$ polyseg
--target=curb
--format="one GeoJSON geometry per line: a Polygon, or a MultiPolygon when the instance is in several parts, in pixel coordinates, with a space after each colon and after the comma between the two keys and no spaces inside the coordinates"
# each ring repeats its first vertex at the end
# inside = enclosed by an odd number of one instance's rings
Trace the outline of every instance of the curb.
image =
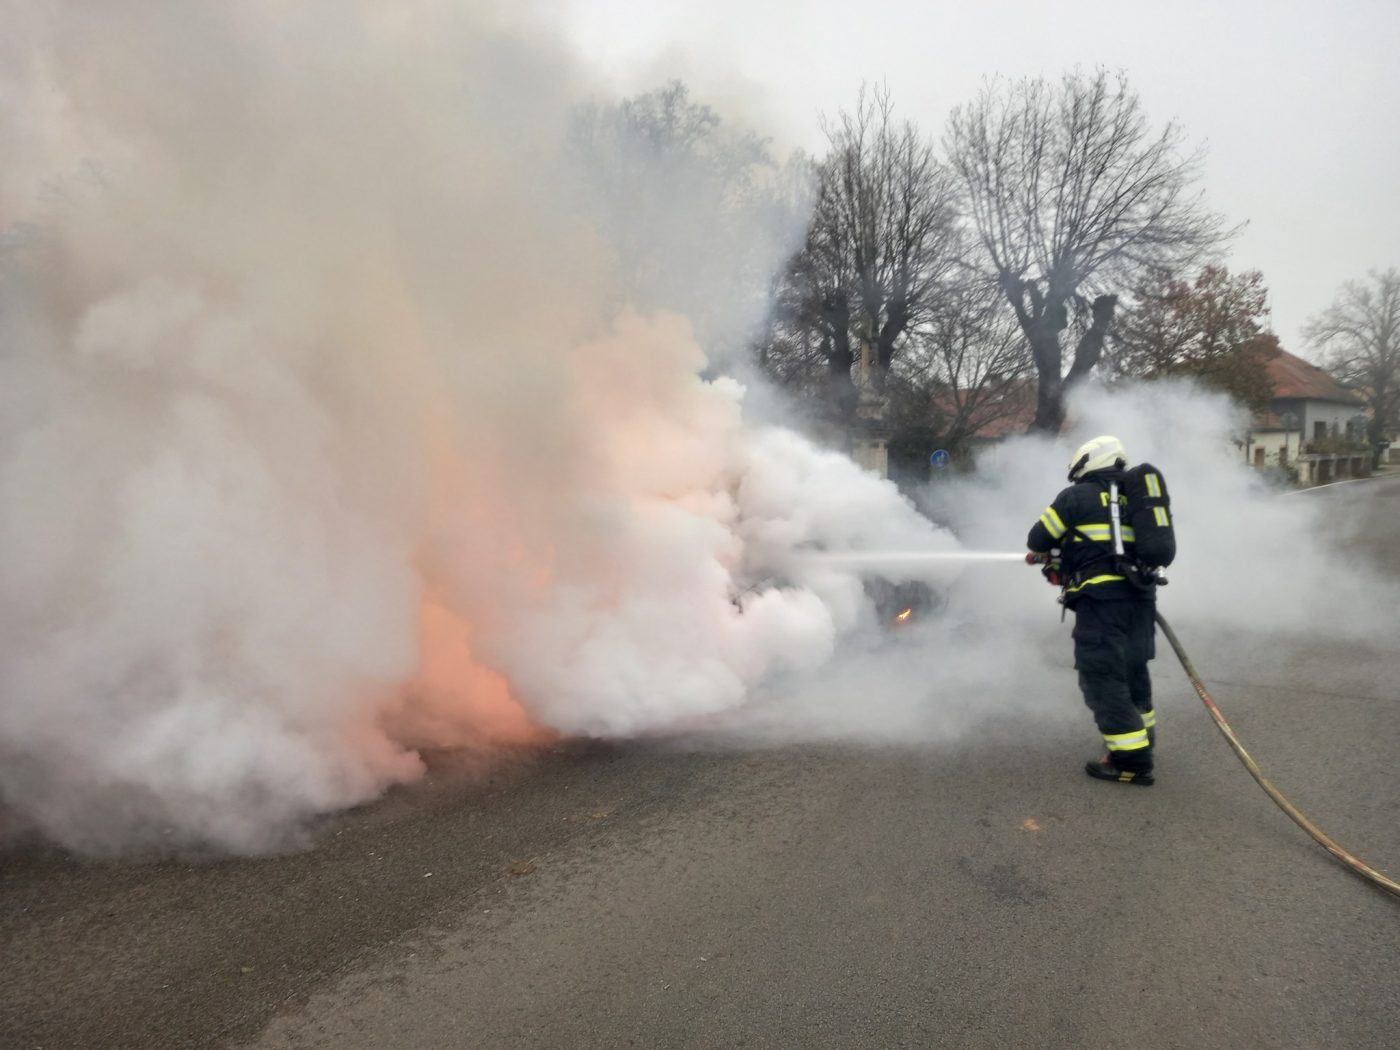
{"type": "Polygon", "coordinates": [[[1313,492],[1343,485],[1378,481],[1382,480],[1400,478],[1400,471],[1379,471],[1366,478],[1356,478],[1333,482],[1322,485],[1312,486],[1279,493],[1280,496],[1298,495],[1313,492]]]}

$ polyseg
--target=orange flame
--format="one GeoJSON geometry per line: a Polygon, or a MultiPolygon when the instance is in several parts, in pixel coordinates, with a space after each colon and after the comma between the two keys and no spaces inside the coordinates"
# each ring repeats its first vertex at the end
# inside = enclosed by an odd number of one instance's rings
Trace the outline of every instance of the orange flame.
{"type": "Polygon", "coordinates": [[[903,623],[907,621],[912,616],[912,608],[906,608],[895,617],[896,622],[903,623]]]}
{"type": "Polygon", "coordinates": [[[480,746],[535,744],[552,739],[554,735],[534,722],[513,693],[506,678],[477,660],[471,645],[471,625],[431,595],[425,599],[421,612],[421,669],[409,689],[408,703],[400,714],[401,731],[416,746],[454,747],[465,743],[480,746]]]}

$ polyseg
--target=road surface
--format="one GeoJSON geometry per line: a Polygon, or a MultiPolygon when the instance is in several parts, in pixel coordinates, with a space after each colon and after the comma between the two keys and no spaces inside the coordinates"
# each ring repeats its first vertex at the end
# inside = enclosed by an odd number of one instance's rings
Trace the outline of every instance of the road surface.
{"type": "MultiPolygon", "coordinates": [[[[1164,645],[1155,672],[1163,720],[1158,786],[1136,790],[1093,782],[1075,770],[1086,751],[1085,726],[1064,721],[1026,738],[1023,726],[991,726],[1028,743],[1009,756],[992,745],[931,749],[808,747],[746,753],[683,753],[657,745],[563,747],[478,768],[459,756],[435,756],[430,779],[326,824],[310,850],[270,859],[147,864],[79,862],[28,842],[0,853],[0,1045],[26,1050],[217,1047],[277,1048],[716,1047],[873,1047],[1383,1048],[1400,1046],[1400,904],[1341,868],[1278,811],[1228,752],[1164,645]]],[[[1238,733],[1275,782],[1329,834],[1393,877],[1400,874],[1394,730],[1400,654],[1382,631],[1377,646],[1296,645],[1280,650],[1258,634],[1201,638],[1176,625],[1238,733]]],[[[1400,578],[1400,482],[1385,480],[1296,497],[1331,500],[1361,526],[1351,543],[1385,575],[1400,578]]],[[[1056,702],[1077,703],[1069,676],[1055,687],[1056,702]]]]}

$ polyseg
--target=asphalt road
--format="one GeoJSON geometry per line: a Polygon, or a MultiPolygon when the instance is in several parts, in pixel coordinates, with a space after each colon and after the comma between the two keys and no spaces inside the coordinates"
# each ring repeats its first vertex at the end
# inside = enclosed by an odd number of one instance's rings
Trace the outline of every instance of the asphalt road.
{"type": "MultiPolygon", "coordinates": [[[[799,748],[751,753],[684,753],[660,746],[578,747],[514,756],[484,769],[459,756],[436,756],[430,780],[326,824],[308,851],[254,861],[83,863],[34,845],[10,843],[0,855],[0,1046],[12,1048],[144,1048],[845,1047],[1393,1048],[1400,1044],[1400,903],[1350,874],[1302,834],[1249,779],[1204,714],[1164,645],[1155,671],[1162,722],[1158,785],[1148,790],[1100,784],[1074,772],[1086,749],[1085,726],[1058,723],[1034,735],[1012,764],[992,746],[929,749],[799,748]]],[[[1400,656],[1396,646],[1275,645],[1259,633],[1199,638],[1177,625],[1234,727],[1277,784],[1331,835],[1392,876],[1400,875],[1394,716],[1400,656]]],[[[1348,542],[1382,574],[1400,577],[1400,482],[1381,480],[1291,498],[1331,500],[1360,526],[1348,542]]]]}

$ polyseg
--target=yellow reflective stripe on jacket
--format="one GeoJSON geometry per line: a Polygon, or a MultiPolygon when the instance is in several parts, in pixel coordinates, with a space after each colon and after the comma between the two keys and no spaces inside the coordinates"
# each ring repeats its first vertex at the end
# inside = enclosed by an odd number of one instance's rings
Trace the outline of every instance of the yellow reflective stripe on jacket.
{"type": "Polygon", "coordinates": [[[1144,480],[1147,491],[1148,497],[1160,498],[1162,494],[1159,476],[1155,474],[1149,473],[1144,476],[1144,480]]]}
{"type": "Polygon", "coordinates": [[[1162,507],[1153,507],[1154,519],[1157,525],[1164,528],[1170,527],[1170,521],[1168,511],[1162,507]]]}
{"type": "Polygon", "coordinates": [[[1068,530],[1060,517],[1051,506],[1040,518],[1040,522],[1050,534],[1051,538],[1057,540],[1063,537],[1068,530]]]}
{"type": "MultiPolygon", "coordinates": [[[[1075,530],[1090,540],[1108,542],[1112,542],[1112,524],[1075,525],[1075,530]]],[[[1135,532],[1131,526],[1121,526],[1122,538],[1124,542],[1135,542],[1135,532]]]]}
{"type": "Polygon", "coordinates": [[[1105,743],[1109,751],[1124,751],[1141,749],[1149,746],[1148,732],[1144,729],[1122,734],[1103,734],[1105,743]]]}
{"type": "Polygon", "coordinates": [[[1148,710],[1142,713],[1142,718],[1145,729],[1154,728],[1156,723],[1155,710],[1148,710]]]}
{"type": "Polygon", "coordinates": [[[1113,581],[1122,581],[1126,578],[1121,575],[1106,574],[1093,577],[1066,589],[1067,593],[1074,593],[1085,587],[1101,583],[1113,581]]]}

